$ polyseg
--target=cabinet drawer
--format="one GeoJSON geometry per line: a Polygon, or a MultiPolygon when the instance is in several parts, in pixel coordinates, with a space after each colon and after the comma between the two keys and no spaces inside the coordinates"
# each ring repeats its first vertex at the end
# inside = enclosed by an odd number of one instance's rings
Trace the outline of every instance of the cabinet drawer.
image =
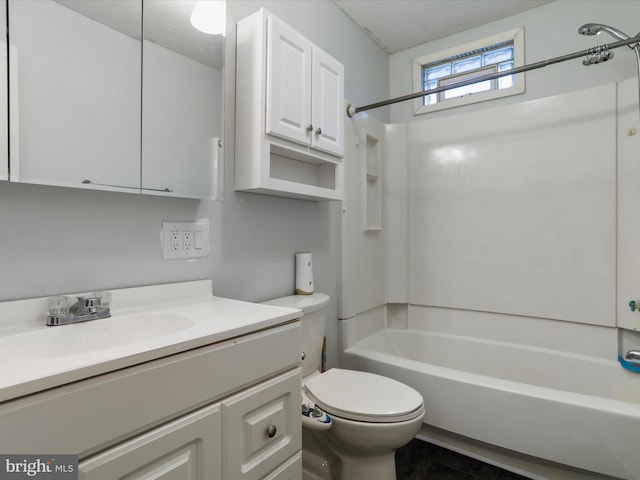
{"type": "Polygon", "coordinates": [[[257,480],[263,478],[281,464],[301,450],[301,422],[300,418],[301,388],[301,376],[299,367],[222,401],[224,448],[223,477],[236,480],[253,479],[257,480]]]}
{"type": "Polygon", "coordinates": [[[111,480],[125,478],[129,480],[146,480],[151,478],[159,480],[211,480],[221,478],[221,415],[220,404],[214,404],[187,415],[116,446],[102,453],[90,457],[79,464],[80,480],[111,480]]]}

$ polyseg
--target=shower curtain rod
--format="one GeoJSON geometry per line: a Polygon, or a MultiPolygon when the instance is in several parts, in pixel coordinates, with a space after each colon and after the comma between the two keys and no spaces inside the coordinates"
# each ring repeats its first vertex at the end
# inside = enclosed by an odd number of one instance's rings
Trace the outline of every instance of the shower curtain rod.
{"type": "Polygon", "coordinates": [[[601,52],[629,45],[633,43],[640,44],[640,35],[635,37],[603,45],[573,53],[545,60],[515,68],[511,70],[485,75],[435,88],[422,91],[374,103],[359,107],[355,107],[351,104],[347,104],[347,114],[350,119],[356,114],[364,111],[414,99],[456,88],[469,85],[483,81],[496,79],[504,76],[513,75],[520,73],[545,67],[554,64],[581,57],[595,54],[601,52]]]}

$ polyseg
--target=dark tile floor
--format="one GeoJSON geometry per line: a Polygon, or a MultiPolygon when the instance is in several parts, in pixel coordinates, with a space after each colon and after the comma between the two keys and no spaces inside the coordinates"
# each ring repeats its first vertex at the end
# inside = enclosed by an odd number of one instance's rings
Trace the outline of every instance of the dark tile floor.
{"type": "Polygon", "coordinates": [[[415,439],[407,445],[397,450],[396,455],[396,462],[397,480],[528,480],[527,478],[504,470],[432,444],[415,439]]]}

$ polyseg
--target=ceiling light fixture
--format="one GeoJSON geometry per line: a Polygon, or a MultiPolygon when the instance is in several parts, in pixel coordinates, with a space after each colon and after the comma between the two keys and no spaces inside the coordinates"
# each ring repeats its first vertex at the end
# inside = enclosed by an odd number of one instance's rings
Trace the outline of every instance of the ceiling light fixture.
{"type": "Polygon", "coordinates": [[[198,30],[208,34],[221,35],[225,35],[226,25],[226,4],[225,0],[198,0],[195,5],[191,14],[190,20],[192,25],[198,30]]]}

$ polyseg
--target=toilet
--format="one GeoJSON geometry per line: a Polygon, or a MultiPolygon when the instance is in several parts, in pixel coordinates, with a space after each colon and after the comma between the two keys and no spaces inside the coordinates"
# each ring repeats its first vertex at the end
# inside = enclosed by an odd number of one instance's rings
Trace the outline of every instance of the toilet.
{"type": "Polygon", "coordinates": [[[295,295],[264,302],[271,305],[300,309],[304,314],[301,320],[302,374],[303,480],[349,480],[356,479],[379,480],[395,480],[395,450],[409,442],[420,430],[425,411],[421,394],[412,388],[400,382],[380,375],[344,369],[333,368],[321,373],[323,362],[323,341],[328,318],[327,309],[330,297],[320,292],[309,295],[295,295]]]}

